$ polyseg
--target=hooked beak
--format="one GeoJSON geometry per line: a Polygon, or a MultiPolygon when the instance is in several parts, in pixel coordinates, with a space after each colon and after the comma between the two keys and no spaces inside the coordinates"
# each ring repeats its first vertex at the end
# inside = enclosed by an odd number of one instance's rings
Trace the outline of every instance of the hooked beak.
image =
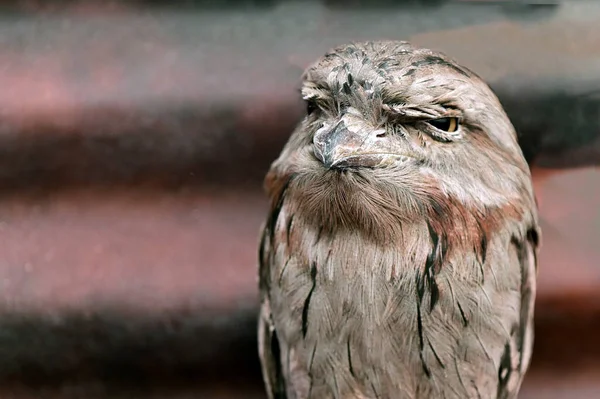
{"type": "Polygon", "coordinates": [[[366,167],[371,168],[391,163],[399,158],[408,158],[404,156],[392,153],[389,148],[389,138],[385,136],[385,130],[348,129],[344,121],[340,120],[333,128],[324,127],[318,130],[313,138],[314,154],[323,164],[327,169],[338,169],[366,167]]]}

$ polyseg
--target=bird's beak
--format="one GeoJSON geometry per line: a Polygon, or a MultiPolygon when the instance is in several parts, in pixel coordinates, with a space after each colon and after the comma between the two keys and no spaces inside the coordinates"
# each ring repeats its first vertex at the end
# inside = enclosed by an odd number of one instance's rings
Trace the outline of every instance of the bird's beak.
{"type": "Polygon", "coordinates": [[[381,152],[382,130],[358,129],[348,129],[344,121],[340,120],[336,125],[331,128],[325,127],[318,130],[315,134],[313,139],[314,151],[316,157],[329,169],[341,169],[351,167],[374,167],[381,164],[385,155],[391,155],[381,152]]]}

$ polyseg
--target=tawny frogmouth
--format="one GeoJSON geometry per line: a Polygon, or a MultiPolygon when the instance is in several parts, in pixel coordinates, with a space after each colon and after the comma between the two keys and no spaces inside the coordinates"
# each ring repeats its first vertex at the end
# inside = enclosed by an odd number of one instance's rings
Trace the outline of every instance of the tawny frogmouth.
{"type": "Polygon", "coordinates": [[[442,54],[398,41],[356,43],[335,48],[306,70],[301,91],[308,111],[269,170],[265,183],[271,206],[260,244],[260,284],[262,305],[259,326],[259,349],[268,397],[281,399],[374,398],[515,398],[530,360],[533,341],[533,319],[539,234],[538,218],[530,174],[513,127],[494,93],[476,74],[442,54]]]}

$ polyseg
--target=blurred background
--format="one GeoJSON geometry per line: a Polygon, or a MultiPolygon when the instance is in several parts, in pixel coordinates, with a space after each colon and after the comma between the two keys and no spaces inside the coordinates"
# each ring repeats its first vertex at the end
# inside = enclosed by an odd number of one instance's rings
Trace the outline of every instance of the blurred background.
{"type": "Polygon", "coordinates": [[[521,398],[600,398],[600,106],[600,1],[384,0],[245,0],[199,1],[5,0],[0,4],[0,396],[4,398],[208,398],[265,398],[256,354],[257,272],[258,231],[267,211],[261,180],[304,110],[297,91],[302,70],[331,47],[353,40],[399,39],[446,52],[481,75],[497,93],[519,133],[523,150],[531,164],[544,229],[540,268],[534,358],[521,398]]]}

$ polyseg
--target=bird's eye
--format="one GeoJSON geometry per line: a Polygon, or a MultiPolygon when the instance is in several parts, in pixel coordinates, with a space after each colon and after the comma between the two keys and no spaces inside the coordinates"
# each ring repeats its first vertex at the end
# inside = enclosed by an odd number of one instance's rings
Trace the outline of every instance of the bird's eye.
{"type": "Polygon", "coordinates": [[[318,109],[318,107],[316,101],[310,99],[306,101],[306,109],[307,115],[310,115],[318,109]]]}
{"type": "Polygon", "coordinates": [[[425,121],[434,127],[445,132],[453,133],[457,131],[459,126],[459,122],[458,118],[454,117],[447,117],[431,120],[425,121]]]}

